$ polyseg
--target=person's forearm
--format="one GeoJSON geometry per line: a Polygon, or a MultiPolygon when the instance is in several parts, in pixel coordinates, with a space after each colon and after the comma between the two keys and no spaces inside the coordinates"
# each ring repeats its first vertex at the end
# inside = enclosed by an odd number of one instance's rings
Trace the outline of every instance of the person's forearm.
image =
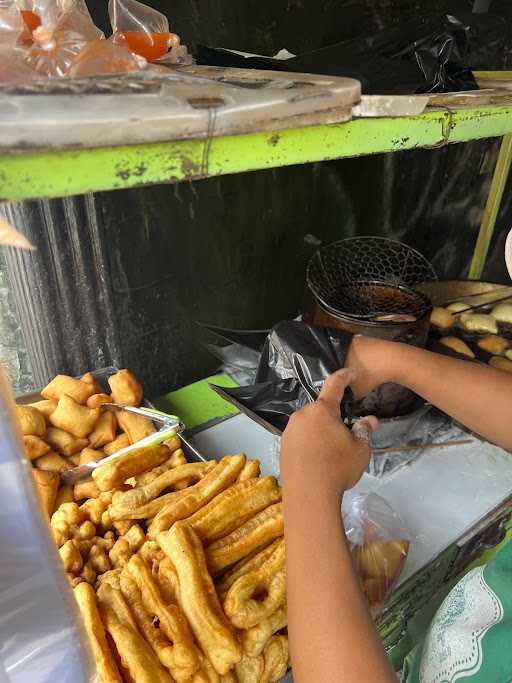
{"type": "Polygon", "coordinates": [[[393,354],[393,360],[389,365],[391,371],[387,381],[393,381],[407,387],[473,431],[492,442],[508,450],[512,450],[512,375],[490,367],[447,357],[403,344],[390,344],[389,352],[393,354]]]}
{"type": "Polygon", "coordinates": [[[327,486],[305,485],[292,466],[285,470],[283,490],[287,571],[288,628],[295,683],[311,683],[316,680],[325,683],[395,683],[396,679],[374,626],[354,572],[348,547],[342,527],[340,508],[340,497],[327,486]]]}

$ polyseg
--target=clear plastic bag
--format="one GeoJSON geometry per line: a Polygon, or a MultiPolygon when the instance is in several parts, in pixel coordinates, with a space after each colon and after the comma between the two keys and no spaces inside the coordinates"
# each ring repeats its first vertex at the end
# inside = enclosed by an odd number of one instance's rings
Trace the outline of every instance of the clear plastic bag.
{"type": "Polygon", "coordinates": [[[73,61],[68,71],[68,75],[72,77],[81,77],[105,74],[126,73],[137,72],[146,67],[147,63],[145,59],[133,53],[125,46],[121,44],[116,44],[109,40],[98,39],[87,43],[83,49],[73,61]]]}
{"type": "Polygon", "coordinates": [[[3,48],[16,46],[19,38],[23,30],[23,19],[17,6],[15,0],[0,0],[0,44],[3,48]]]}
{"type": "Polygon", "coordinates": [[[66,76],[71,65],[78,55],[89,42],[103,38],[103,33],[95,26],[83,0],[33,0],[32,14],[40,18],[41,23],[32,33],[33,44],[30,48],[27,61],[36,72],[44,76],[66,76]]]}
{"type": "Polygon", "coordinates": [[[158,11],[135,0],[109,0],[109,15],[113,31],[113,41],[125,40],[132,52],[143,57],[152,63],[165,57],[170,63],[178,63],[184,47],[180,45],[179,36],[170,32],[169,23],[167,17],[158,11]]]}
{"type": "Polygon", "coordinates": [[[378,611],[382,607],[397,581],[404,568],[410,545],[410,534],[403,520],[382,497],[374,493],[364,494],[352,490],[345,493],[342,502],[342,515],[346,536],[349,542],[355,569],[362,589],[372,610],[378,611]]]}

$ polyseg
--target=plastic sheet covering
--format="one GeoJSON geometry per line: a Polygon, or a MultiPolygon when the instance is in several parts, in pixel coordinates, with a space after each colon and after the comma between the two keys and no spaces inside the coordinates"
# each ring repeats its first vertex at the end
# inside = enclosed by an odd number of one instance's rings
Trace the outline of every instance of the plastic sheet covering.
{"type": "Polygon", "coordinates": [[[344,494],[342,502],[342,515],[346,536],[350,546],[354,566],[360,580],[361,587],[371,608],[377,609],[381,607],[403,571],[410,544],[410,534],[404,522],[383,497],[375,493],[363,494],[351,489],[344,494]]]}
{"type": "Polygon", "coordinates": [[[483,62],[499,61],[497,57],[504,46],[507,34],[506,21],[500,17],[457,12],[457,16],[424,14],[372,35],[360,36],[285,60],[256,57],[247,58],[226,50],[198,46],[198,63],[205,64],[340,75],[357,79],[362,83],[363,92],[368,94],[446,92],[479,89],[470,70],[483,62]]]}
{"type": "Polygon", "coordinates": [[[93,683],[97,681],[94,665],[87,646],[76,605],[48,526],[33,483],[30,465],[23,455],[18,431],[14,424],[14,404],[0,367],[0,498],[2,502],[0,509],[0,545],[2,552],[0,567],[0,680],[12,683],[45,683],[52,681],[63,683],[93,683]]]}
{"type": "Polygon", "coordinates": [[[123,44],[116,44],[109,40],[97,39],[86,44],[85,46],[72,62],[68,70],[68,75],[72,77],[82,77],[96,75],[122,73],[138,72],[145,67],[147,63],[145,59],[133,53],[123,44]]]}

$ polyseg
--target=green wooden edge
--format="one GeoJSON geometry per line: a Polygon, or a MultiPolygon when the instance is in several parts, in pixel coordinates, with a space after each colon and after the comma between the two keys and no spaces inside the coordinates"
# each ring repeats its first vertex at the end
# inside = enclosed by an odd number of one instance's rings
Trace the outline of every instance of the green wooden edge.
{"type": "Polygon", "coordinates": [[[183,140],[152,144],[87,149],[11,152],[0,154],[0,199],[12,201],[36,198],[65,196],[95,191],[118,189],[158,183],[170,183],[207,177],[318,161],[435,146],[481,138],[502,136],[512,131],[512,106],[488,107],[458,109],[431,109],[420,116],[355,120],[345,123],[214,138],[207,140],[183,140]]]}

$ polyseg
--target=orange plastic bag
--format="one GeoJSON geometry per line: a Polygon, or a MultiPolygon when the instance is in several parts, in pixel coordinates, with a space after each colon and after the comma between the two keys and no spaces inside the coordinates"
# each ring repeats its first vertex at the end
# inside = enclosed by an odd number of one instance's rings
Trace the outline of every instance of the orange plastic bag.
{"type": "Polygon", "coordinates": [[[36,72],[44,76],[65,76],[74,60],[88,43],[103,37],[103,33],[95,26],[83,0],[34,0],[31,11],[35,16],[40,18],[41,23],[32,33],[33,44],[29,50],[27,61],[36,72]]]}
{"type": "Polygon", "coordinates": [[[147,63],[145,59],[131,52],[126,46],[114,43],[109,40],[103,40],[99,39],[88,43],[74,60],[69,69],[68,75],[72,77],[81,77],[105,74],[126,73],[139,71],[145,67],[147,63]]]}
{"type": "Polygon", "coordinates": [[[167,54],[169,50],[180,45],[180,41],[177,35],[170,32],[168,19],[161,13],[135,0],[109,0],[109,15],[113,31],[113,41],[125,40],[131,51],[143,57],[149,61],[155,61],[167,54]]]}

